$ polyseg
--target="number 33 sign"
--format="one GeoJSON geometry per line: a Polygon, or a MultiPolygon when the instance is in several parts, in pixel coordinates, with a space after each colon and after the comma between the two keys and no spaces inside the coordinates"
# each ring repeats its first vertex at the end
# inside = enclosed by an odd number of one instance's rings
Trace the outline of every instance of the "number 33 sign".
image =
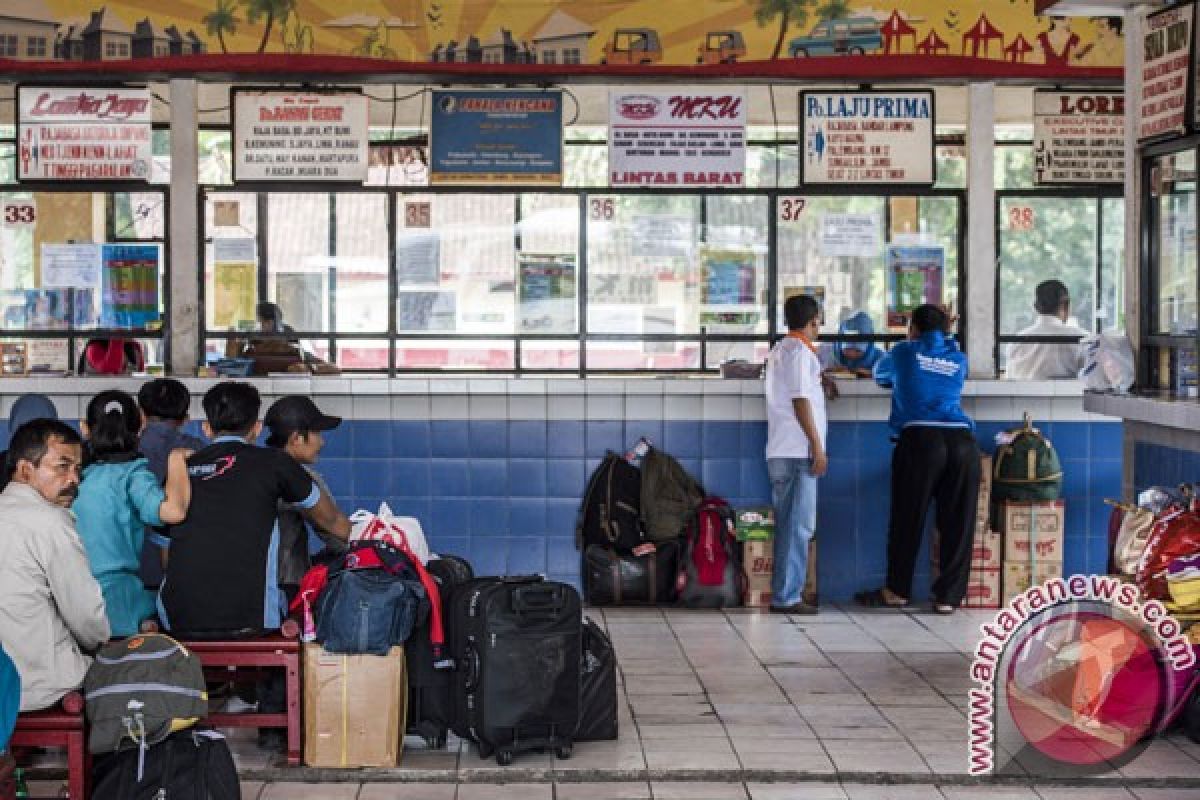
{"type": "Polygon", "coordinates": [[[0,223],[7,227],[21,227],[35,225],[37,220],[35,203],[33,199],[22,199],[18,200],[4,200],[0,205],[0,223]]]}

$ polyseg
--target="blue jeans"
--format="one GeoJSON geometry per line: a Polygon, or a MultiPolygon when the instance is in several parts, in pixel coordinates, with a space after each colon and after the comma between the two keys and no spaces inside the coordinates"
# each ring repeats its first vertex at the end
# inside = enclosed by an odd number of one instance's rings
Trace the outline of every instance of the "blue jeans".
{"type": "Polygon", "coordinates": [[[774,545],[774,569],[772,579],[772,605],[789,606],[801,602],[807,571],[807,560],[809,544],[815,533],[817,505],[817,479],[811,472],[812,460],[808,458],[767,458],[767,466],[772,488],[772,498],[776,519],[774,545]]]}

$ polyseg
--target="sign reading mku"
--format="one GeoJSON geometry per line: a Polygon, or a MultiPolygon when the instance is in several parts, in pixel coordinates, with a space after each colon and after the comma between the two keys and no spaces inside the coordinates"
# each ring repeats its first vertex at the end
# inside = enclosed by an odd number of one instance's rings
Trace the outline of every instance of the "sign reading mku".
{"type": "Polygon", "coordinates": [[[364,95],[356,93],[307,93],[235,91],[233,144],[235,181],[366,181],[368,166],[368,102],[364,95]]]}
{"type": "Polygon", "coordinates": [[[83,89],[23,86],[19,88],[18,141],[18,179],[43,181],[144,180],[149,176],[152,155],[152,97],[146,88],[83,89]]]}
{"type": "Polygon", "coordinates": [[[1059,184],[1124,183],[1124,95],[1120,92],[1072,92],[1037,90],[1034,96],[1034,134],[1035,180],[1038,185],[1059,184]]]}
{"type": "Polygon", "coordinates": [[[745,184],[745,137],[747,105],[744,95],[738,91],[703,93],[664,92],[614,92],[610,93],[609,123],[610,127],[609,158],[610,184],[614,186],[741,186],[745,184]]]}
{"type": "Polygon", "coordinates": [[[801,92],[800,99],[801,139],[804,150],[801,162],[801,184],[930,184],[934,183],[934,96],[931,90],[897,91],[801,92]]]}
{"type": "Polygon", "coordinates": [[[1144,24],[1142,77],[1141,84],[1141,112],[1137,137],[1141,140],[1183,131],[1186,120],[1186,104],[1192,40],[1193,6],[1189,4],[1179,6],[1148,16],[1144,24]]]}

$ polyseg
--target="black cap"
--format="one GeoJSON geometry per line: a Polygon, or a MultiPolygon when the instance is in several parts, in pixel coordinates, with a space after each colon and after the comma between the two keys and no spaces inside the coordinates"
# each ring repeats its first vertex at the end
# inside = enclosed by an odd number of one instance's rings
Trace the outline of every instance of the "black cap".
{"type": "Polygon", "coordinates": [[[281,398],[272,404],[265,415],[264,423],[271,433],[267,442],[273,446],[282,446],[292,432],[327,431],[338,427],[342,421],[341,417],[323,414],[309,397],[294,395],[281,398]]]}

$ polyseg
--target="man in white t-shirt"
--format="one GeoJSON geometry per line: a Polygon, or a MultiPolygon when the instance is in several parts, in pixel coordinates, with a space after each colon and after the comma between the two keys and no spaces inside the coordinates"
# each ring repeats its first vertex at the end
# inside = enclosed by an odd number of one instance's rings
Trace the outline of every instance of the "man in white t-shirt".
{"type": "MultiPolygon", "coordinates": [[[[1060,342],[1027,342],[1010,345],[1005,368],[1006,378],[1013,380],[1043,380],[1076,378],[1084,364],[1084,348],[1077,342],[1064,341],[1060,342]]],[[[1070,311],[1070,298],[1068,289],[1060,280],[1047,280],[1037,286],[1035,292],[1035,310],[1039,313],[1035,324],[1018,332],[1022,336],[1064,336],[1083,337],[1087,332],[1068,322],[1070,311]]]]}
{"type": "Polygon", "coordinates": [[[815,615],[817,608],[803,602],[809,544],[815,533],[817,498],[817,479],[827,471],[827,458],[825,446],[827,425],[821,363],[814,345],[820,326],[820,309],[816,300],[807,294],[788,298],[783,309],[789,332],[772,350],[767,360],[765,388],[768,426],[766,457],[776,518],[771,612],[815,615]]]}

